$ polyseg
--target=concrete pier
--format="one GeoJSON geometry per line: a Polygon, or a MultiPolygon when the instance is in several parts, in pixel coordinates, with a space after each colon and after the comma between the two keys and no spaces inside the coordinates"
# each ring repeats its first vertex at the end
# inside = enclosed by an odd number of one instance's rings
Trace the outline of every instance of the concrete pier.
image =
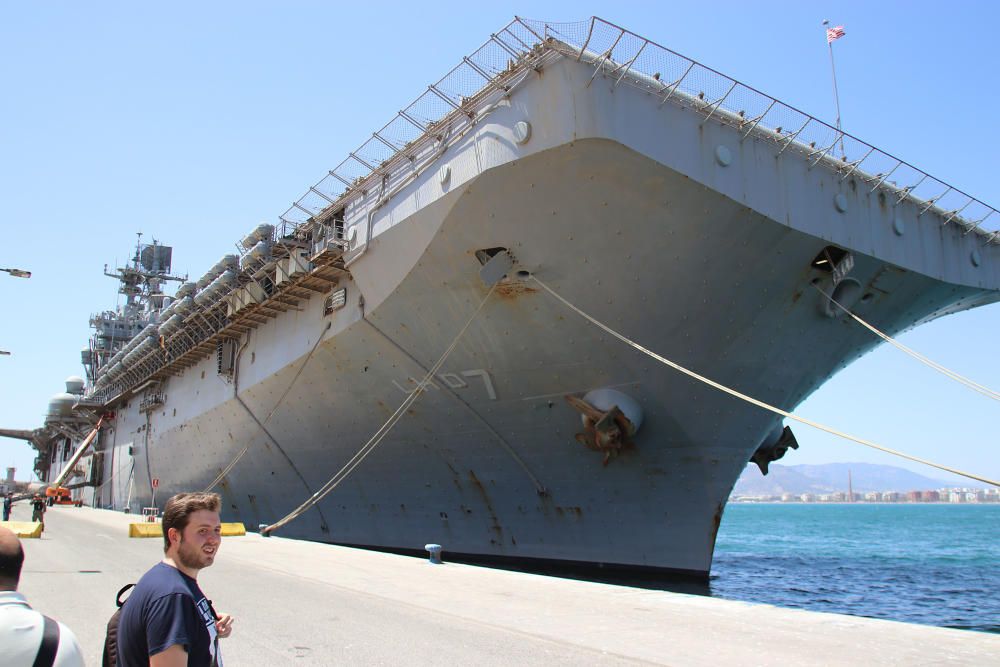
{"type": "MultiPolygon", "coordinates": [[[[251,534],[224,539],[215,565],[201,573],[198,581],[217,609],[235,615],[233,636],[221,642],[226,665],[510,665],[615,665],[640,663],[678,665],[980,665],[1000,663],[1000,636],[730,601],[451,564],[431,565],[425,560],[251,534]]],[[[163,555],[161,539],[129,539],[127,525],[140,517],[86,508],[54,507],[46,513],[46,529],[40,539],[25,539],[26,560],[20,588],[35,608],[66,623],[77,633],[89,665],[100,665],[106,622],[114,610],[114,596],[122,585],[133,582],[163,555]]],[[[15,507],[14,519],[30,519],[30,510],[25,502],[15,507]]]]}

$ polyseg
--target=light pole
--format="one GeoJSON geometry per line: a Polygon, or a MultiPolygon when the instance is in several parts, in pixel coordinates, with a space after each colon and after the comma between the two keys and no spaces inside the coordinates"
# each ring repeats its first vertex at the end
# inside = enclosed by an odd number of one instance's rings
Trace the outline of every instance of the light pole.
{"type": "MultiPolygon", "coordinates": [[[[31,272],[26,270],[14,268],[0,268],[0,272],[5,272],[14,277],[27,279],[31,277],[31,272]]],[[[0,350],[0,356],[10,356],[11,352],[4,350],[0,350]]]]}

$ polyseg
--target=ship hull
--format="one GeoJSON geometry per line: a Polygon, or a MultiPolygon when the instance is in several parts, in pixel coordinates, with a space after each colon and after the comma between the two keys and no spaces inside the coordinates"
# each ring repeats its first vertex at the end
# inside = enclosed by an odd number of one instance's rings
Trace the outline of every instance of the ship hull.
{"type": "MultiPolygon", "coordinates": [[[[616,143],[584,140],[498,169],[427,209],[411,226],[387,231],[370,253],[401,258],[425,241],[417,261],[380,305],[278,372],[243,389],[196,370],[170,382],[166,408],[196,413],[202,383],[218,406],[173,425],[165,409],[151,417],[148,436],[140,413],[121,413],[126,432],[138,420],[132,501],[144,505],[151,477],[159,480],[158,497],[206,486],[247,448],[220,484],[225,516],[255,526],[276,521],[326,482],[368,441],[430,368],[483,300],[485,304],[426,391],[371,454],[322,502],[279,534],[405,552],[434,542],[455,553],[510,562],[552,561],[706,575],[716,534],[731,486],[778,418],[681,375],[610,337],[552,298],[528,277],[501,283],[492,294],[479,277],[475,249],[509,247],[521,270],[532,273],[582,309],[670,359],[777,406],[792,408],[844,364],[876,344],[870,332],[823,314],[823,297],[811,285],[810,262],[824,242],[763,218],[616,143]],[[634,398],[645,410],[634,446],[609,461],[575,441],[582,420],[563,398],[610,386],[634,398]]],[[[974,292],[909,273],[893,292],[881,294],[868,305],[873,320],[897,331],[974,292]]],[[[240,361],[255,365],[282,336],[280,320],[254,334],[240,361]]],[[[884,270],[884,263],[859,255],[853,274],[873,280],[884,270]]],[[[314,320],[298,326],[318,336],[327,317],[314,308],[294,317],[314,320]]]]}
{"type": "Polygon", "coordinates": [[[852,253],[851,275],[865,294],[856,312],[891,334],[933,318],[995,300],[992,254],[977,275],[967,265],[969,237],[949,236],[932,263],[925,249],[945,229],[916,227],[897,248],[891,231],[894,213],[835,174],[811,169],[798,157],[774,162],[777,146],[741,141],[731,126],[701,124],[689,110],[659,106],[638,91],[588,84],[589,70],[576,62],[556,63],[452,150],[450,180],[428,169],[390,204],[354,213],[362,244],[351,245],[346,307],[328,313],[321,294],[256,327],[241,339],[234,375],[224,374],[214,354],[157,385],[163,403],[144,408],[142,389],[117,399],[113,428],[101,434],[105,480],[93,502],[118,509],[160,505],[172,493],[214,487],[223,497],[223,517],[255,527],[281,518],[326,484],[376,434],[456,337],[458,343],[423,392],[377,446],[317,505],[278,532],[283,536],[414,553],[430,542],[473,559],[525,565],[543,563],[707,576],[727,496],[749,459],[781,422],[779,417],[684,376],[605,333],[547,293],[532,275],[590,315],[667,358],[751,396],[789,410],[879,340],[829,308],[819,289],[832,290],[834,278],[812,262],[831,243],[852,253]],[[631,446],[609,459],[578,442],[582,416],[564,399],[611,387],[641,405],[644,417],[631,446]],[[492,291],[480,276],[482,251],[502,248],[511,253],[516,265],[492,291]],[[520,118],[531,118],[535,134],[527,149],[511,138],[510,126],[520,118]],[[829,200],[842,187],[852,215],[835,210],[829,200]],[[736,165],[717,158],[722,144],[733,147],[736,165]]]}

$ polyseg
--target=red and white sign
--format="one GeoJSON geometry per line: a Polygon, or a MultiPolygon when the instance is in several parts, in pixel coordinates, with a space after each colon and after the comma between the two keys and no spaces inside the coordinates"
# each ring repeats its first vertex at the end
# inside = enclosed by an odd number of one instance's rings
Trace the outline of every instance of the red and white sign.
{"type": "Polygon", "coordinates": [[[152,481],[152,488],[158,488],[159,484],[159,479],[157,478],[153,478],[152,481]]]}

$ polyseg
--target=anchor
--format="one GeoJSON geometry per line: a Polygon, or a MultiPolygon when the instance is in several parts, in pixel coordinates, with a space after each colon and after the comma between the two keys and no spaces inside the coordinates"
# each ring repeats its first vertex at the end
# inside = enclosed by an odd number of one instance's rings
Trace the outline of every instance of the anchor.
{"type": "Polygon", "coordinates": [[[583,415],[584,431],[575,435],[577,441],[590,449],[604,453],[603,465],[607,466],[612,457],[616,457],[622,450],[634,447],[631,437],[636,433],[636,428],[616,404],[606,411],[602,411],[583,400],[571,395],[566,395],[565,399],[569,404],[583,415]]]}

